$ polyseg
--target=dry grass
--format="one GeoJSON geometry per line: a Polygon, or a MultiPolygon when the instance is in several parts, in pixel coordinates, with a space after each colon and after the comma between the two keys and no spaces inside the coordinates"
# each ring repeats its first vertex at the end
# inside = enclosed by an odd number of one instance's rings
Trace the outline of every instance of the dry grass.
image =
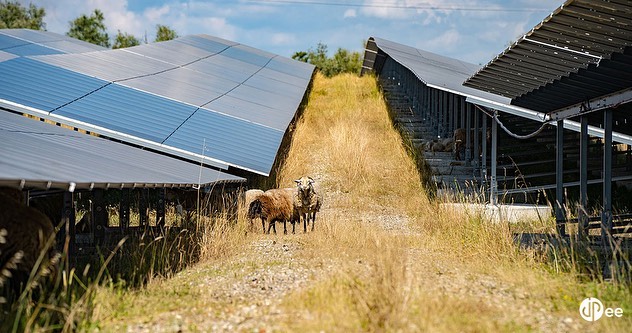
{"type": "MultiPolygon", "coordinates": [[[[552,275],[549,266],[532,253],[519,250],[513,243],[511,225],[487,221],[480,213],[449,210],[429,201],[421,184],[419,172],[406,150],[405,144],[391,124],[386,108],[373,78],[344,76],[327,79],[317,76],[305,115],[297,126],[292,145],[278,181],[281,186],[289,186],[292,179],[311,174],[320,181],[327,203],[316,233],[304,239],[306,259],[316,264],[328,262],[337,267],[334,275],[286,298],[284,307],[291,314],[283,326],[289,331],[466,331],[567,330],[584,326],[577,314],[577,308],[583,298],[593,295],[592,290],[620,290],[612,294],[596,292],[625,308],[630,306],[630,296],[623,286],[611,287],[606,283],[582,284],[570,274],[557,272],[552,275]],[[403,217],[404,230],[387,231],[380,227],[392,228],[388,220],[395,216],[403,217]],[[563,326],[562,321],[570,317],[574,325],[563,326]],[[544,315],[529,314],[544,309],[544,315]]],[[[630,320],[600,322],[592,328],[606,331],[628,325],[630,320]]]]}

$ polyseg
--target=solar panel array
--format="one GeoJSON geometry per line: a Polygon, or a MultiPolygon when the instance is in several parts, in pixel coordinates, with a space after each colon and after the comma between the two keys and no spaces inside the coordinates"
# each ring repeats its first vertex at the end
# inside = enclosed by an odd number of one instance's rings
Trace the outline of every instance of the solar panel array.
{"type": "Polygon", "coordinates": [[[425,84],[430,87],[445,91],[456,93],[463,96],[471,96],[501,103],[508,103],[510,99],[473,88],[463,86],[462,83],[479,69],[479,66],[456,59],[443,56],[409,46],[384,39],[375,37],[371,37],[368,41],[364,64],[365,70],[371,70],[374,66],[375,57],[381,52],[407,68],[412,72],[425,84]],[[367,55],[373,54],[373,59],[367,61],[367,55]]]}
{"type": "MultiPolygon", "coordinates": [[[[197,161],[204,159],[207,163],[225,168],[229,166],[266,175],[270,172],[285,132],[296,113],[311,80],[314,66],[207,35],[196,35],[165,42],[144,45],[123,49],[71,54],[59,54],[12,58],[0,63],[0,106],[21,112],[30,113],[128,142],[163,151],[197,161]]],[[[0,50],[13,48],[3,47],[0,40],[0,50]]]]}
{"type": "MultiPolygon", "coordinates": [[[[50,32],[26,29],[2,29],[0,32],[0,51],[12,54],[18,56],[46,55],[53,54],[76,53],[105,50],[105,48],[66,36],[50,32]]],[[[0,61],[2,61],[2,56],[0,56],[0,61]]]]}
{"type": "Polygon", "coordinates": [[[108,188],[159,187],[190,187],[199,183],[206,184],[221,182],[240,182],[241,178],[166,156],[97,137],[73,131],[8,112],[0,112],[0,185],[24,187],[78,189],[108,188]]]}

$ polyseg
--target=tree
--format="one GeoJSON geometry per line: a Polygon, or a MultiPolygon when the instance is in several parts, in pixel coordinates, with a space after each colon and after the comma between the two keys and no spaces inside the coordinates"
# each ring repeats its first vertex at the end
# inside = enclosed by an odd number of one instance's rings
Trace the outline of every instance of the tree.
{"type": "Polygon", "coordinates": [[[318,43],[316,49],[310,48],[307,52],[303,51],[295,52],[292,56],[293,59],[305,62],[312,64],[327,77],[331,77],[343,73],[354,73],[359,74],[361,67],[361,56],[359,52],[351,52],[345,49],[339,48],[334,55],[333,58],[328,58],[327,53],[328,49],[326,44],[318,43]]]}
{"type": "Polygon", "coordinates": [[[134,36],[127,33],[122,33],[119,29],[112,47],[114,49],[130,47],[135,46],[140,44],[140,40],[138,39],[134,36]]]}
{"type": "Polygon", "coordinates": [[[30,4],[28,9],[24,7],[17,1],[4,1],[0,3],[0,29],[11,28],[25,28],[39,30],[45,29],[45,24],[43,21],[45,14],[44,8],[39,8],[32,4],[30,4]]]}
{"type": "Polygon", "coordinates": [[[156,27],[156,35],[155,42],[158,42],[172,40],[178,37],[178,35],[175,30],[172,29],[165,25],[160,25],[159,23],[156,27]]]}
{"type": "Polygon", "coordinates": [[[71,37],[75,38],[98,45],[106,47],[110,47],[110,42],[104,22],[104,16],[102,12],[96,8],[90,16],[82,15],[70,23],[70,29],[67,35],[71,37]]]}

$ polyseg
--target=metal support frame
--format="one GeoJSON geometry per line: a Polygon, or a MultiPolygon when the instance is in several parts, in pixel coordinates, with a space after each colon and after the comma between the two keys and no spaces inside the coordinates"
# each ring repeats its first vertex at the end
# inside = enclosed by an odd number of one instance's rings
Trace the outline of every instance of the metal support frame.
{"type": "Polygon", "coordinates": [[[498,196],[497,173],[497,147],[498,143],[497,136],[497,120],[498,112],[495,110],[493,110],[493,117],[491,125],[491,132],[492,137],[491,148],[491,168],[490,191],[490,204],[495,206],[498,202],[498,196]]]}
{"type": "Polygon", "coordinates": [[[105,230],[108,225],[108,214],[105,203],[104,196],[104,191],[101,189],[94,189],[93,192],[93,198],[92,213],[94,218],[91,227],[94,233],[95,241],[98,244],[103,244],[105,237],[105,230]]]}
{"type": "Polygon", "coordinates": [[[578,232],[581,240],[585,240],[588,235],[589,220],[587,211],[588,197],[587,198],[588,183],[588,116],[582,116],[580,120],[581,125],[580,134],[580,179],[580,198],[577,212],[579,229],[578,232]]]}
{"type": "Polygon", "coordinates": [[[157,198],[156,213],[156,225],[162,228],[165,226],[165,195],[166,189],[162,188],[157,190],[158,191],[157,195],[158,199],[157,198]]]}
{"type": "Polygon", "coordinates": [[[481,135],[481,131],[479,127],[480,118],[482,113],[470,103],[468,103],[469,107],[474,110],[474,131],[475,135],[474,136],[473,159],[474,165],[477,170],[475,170],[475,175],[477,174],[476,172],[480,167],[480,143],[479,138],[487,138],[481,135]]]}
{"type": "Polygon", "coordinates": [[[632,88],[628,88],[608,95],[601,96],[591,99],[591,100],[576,104],[572,106],[556,110],[548,114],[551,120],[558,120],[568,118],[579,115],[602,110],[611,108],[621,104],[632,102],[632,88]]]}
{"type": "Polygon", "coordinates": [[[66,255],[74,255],[76,252],[76,236],[75,226],[76,220],[75,213],[74,200],[73,193],[66,191],[63,195],[62,222],[62,231],[57,235],[61,235],[63,244],[63,250],[66,255]]]}
{"type": "Polygon", "coordinates": [[[563,128],[563,121],[559,120],[557,125],[556,146],[556,191],[555,206],[556,226],[559,236],[566,236],[566,230],[565,226],[566,222],[564,204],[564,199],[563,176],[564,175],[563,162],[564,153],[563,148],[564,143],[563,128]]]}
{"type": "Polygon", "coordinates": [[[121,190],[121,198],[119,206],[119,227],[121,232],[126,232],[129,227],[130,219],[130,189],[126,188],[121,190]]]}
{"type": "Polygon", "coordinates": [[[603,209],[601,217],[601,227],[602,245],[606,248],[610,248],[612,244],[612,203],[611,199],[612,191],[612,131],[613,127],[612,123],[613,117],[613,110],[609,108],[604,111],[604,138],[603,161],[603,209]]]}
{"type": "Polygon", "coordinates": [[[472,114],[471,116],[472,106],[468,103],[464,103],[465,113],[465,127],[466,131],[465,148],[464,157],[466,166],[471,166],[471,158],[472,160],[471,151],[471,122],[472,114]]]}
{"type": "MultiPolygon", "coordinates": [[[[486,140],[482,140],[482,145],[481,150],[482,148],[481,167],[481,178],[484,184],[487,184],[488,179],[487,176],[487,140],[485,139],[486,140]]],[[[482,120],[482,132],[486,139],[487,133],[487,118],[485,114],[481,112],[482,116],[481,118],[482,120]]]]}
{"type": "Polygon", "coordinates": [[[148,203],[148,193],[147,189],[143,188],[142,188],[138,191],[140,191],[139,210],[139,226],[142,227],[147,227],[149,224],[147,212],[149,206],[148,203]]]}

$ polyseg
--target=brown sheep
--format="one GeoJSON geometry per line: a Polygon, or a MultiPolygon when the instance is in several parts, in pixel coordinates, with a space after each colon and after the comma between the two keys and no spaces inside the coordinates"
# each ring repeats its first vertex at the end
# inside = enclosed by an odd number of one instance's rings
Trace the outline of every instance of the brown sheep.
{"type": "MultiPolygon", "coordinates": [[[[250,189],[252,190],[247,190],[245,193],[244,206],[249,208],[252,202],[257,199],[262,195],[263,195],[264,191],[257,189],[250,189]]],[[[260,218],[260,215],[254,211],[250,213],[250,209],[248,209],[247,216],[249,220],[251,226],[254,222],[255,217],[256,218],[260,218]]],[[[264,234],[265,232],[265,225],[264,227],[264,234]]]]}
{"type": "Polygon", "coordinates": [[[296,189],[292,188],[287,188],[283,189],[272,189],[265,192],[251,203],[249,207],[248,216],[260,216],[262,220],[262,226],[265,231],[265,226],[266,220],[269,224],[267,233],[270,233],[270,229],[273,229],[276,235],[276,228],[275,223],[278,221],[283,221],[284,225],[284,234],[287,234],[287,221],[290,221],[293,225],[293,233],[295,230],[295,222],[298,215],[294,207],[294,199],[296,195],[296,189]]]}
{"type": "Polygon", "coordinates": [[[4,187],[0,189],[0,269],[3,273],[0,277],[0,286],[8,279],[7,291],[12,292],[18,295],[28,281],[30,275],[43,251],[47,252],[41,267],[47,267],[55,261],[57,256],[53,246],[54,228],[49,218],[39,211],[26,205],[22,191],[17,189],[4,187]]]}
{"type": "MultiPolygon", "coordinates": [[[[467,130],[463,128],[459,128],[454,131],[454,145],[455,143],[454,151],[456,160],[461,160],[465,158],[466,140],[467,130]]],[[[491,128],[487,128],[486,139],[487,143],[491,143],[491,128]]],[[[470,131],[470,138],[471,142],[470,145],[473,146],[475,132],[472,128],[470,131]]],[[[481,148],[481,140],[479,140],[479,152],[481,148]]]]}

